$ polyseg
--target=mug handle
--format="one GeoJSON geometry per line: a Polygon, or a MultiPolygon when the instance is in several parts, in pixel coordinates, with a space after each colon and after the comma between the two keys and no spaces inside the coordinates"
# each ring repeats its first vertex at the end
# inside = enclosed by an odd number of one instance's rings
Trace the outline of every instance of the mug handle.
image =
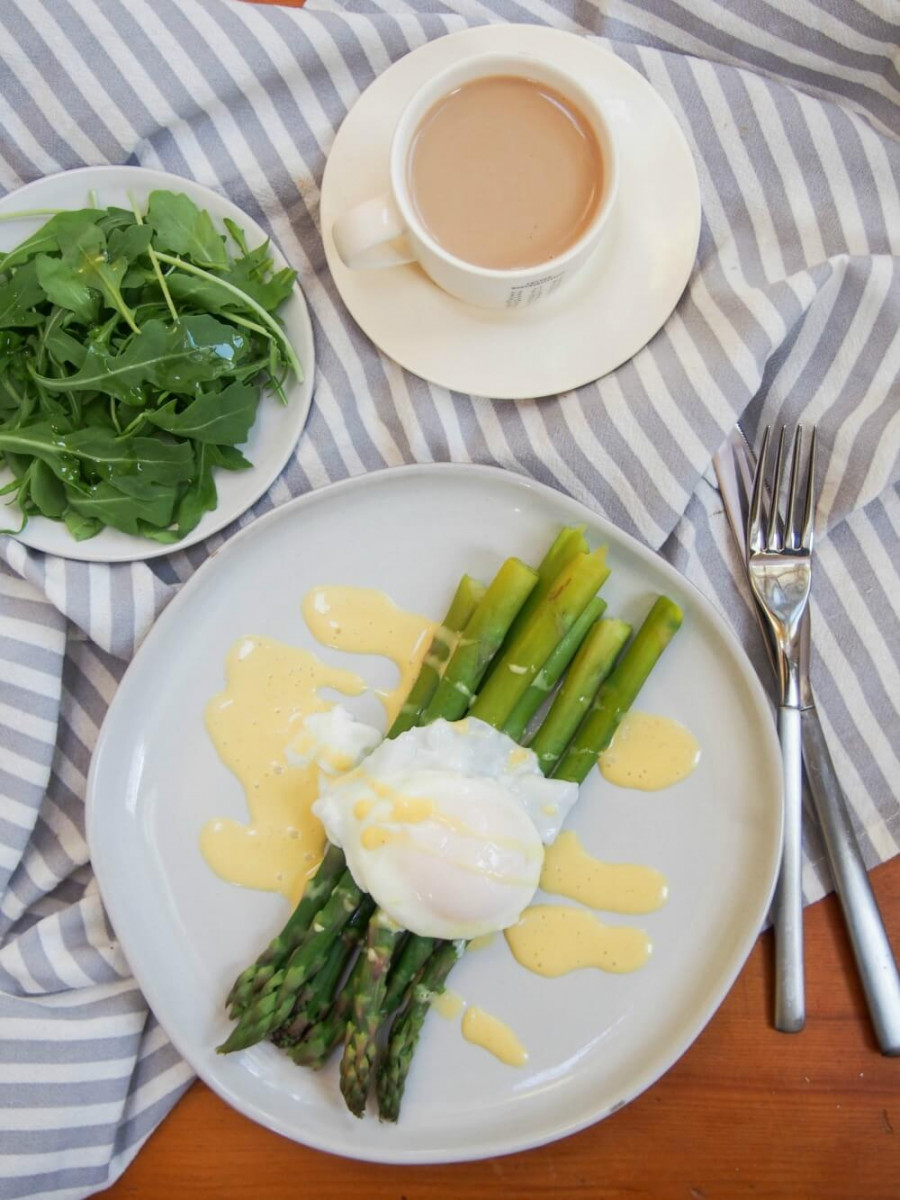
{"type": "Polygon", "coordinates": [[[332,233],[336,249],[345,266],[355,270],[377,269],[414,262],[415,258],[408,244],[405,251],[391,244],[406,234],[406,225],[393,199],[387,194],[359,204],[337,218],[332,227],[332,233]]]}

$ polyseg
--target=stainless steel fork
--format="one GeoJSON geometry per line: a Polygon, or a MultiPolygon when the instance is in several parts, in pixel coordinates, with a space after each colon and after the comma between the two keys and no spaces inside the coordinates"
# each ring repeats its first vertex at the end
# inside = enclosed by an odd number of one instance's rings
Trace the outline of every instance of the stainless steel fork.
{"type": "Polygon", "coordinates": [[[771,629],[776,652],[780,694],[778,729],[783,761],[784,823],[783,854],[774,910],[776,958],[775,1027],[784,1032],[800,1032],[805,1021],[802,901],[802,792],[801,655],[800,622],[809,601],[815,505],[815,463],[816,431],[812,430],[801,515],[800,510],[803,430],[798,427],[794,438],[785,518],[779,513],[786,457],[786,430],[782,427],[767,501],[766,475],[770,433],[766,428],[757,465],[747,523],[747,566],[751,587],[771,629]]]}

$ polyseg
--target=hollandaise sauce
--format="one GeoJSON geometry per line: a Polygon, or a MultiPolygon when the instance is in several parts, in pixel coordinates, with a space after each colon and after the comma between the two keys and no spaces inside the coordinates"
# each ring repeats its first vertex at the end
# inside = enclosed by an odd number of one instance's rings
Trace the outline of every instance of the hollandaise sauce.
{"type": "Polygon", "coordinates": [[[637,864],[605,862],[589,854],[581,844],[576,833],[564,830],[546,850],[541,877],[541,887],[545,892],[578,901],[594,909],[623,914],[646,914],[657,910],[667,901],[668,889],[666,877],[654,868],[637,864]]]}
{"type": "Polygon", "coordinates": [[[528,1053],[512,1029],[503,1022],[480,1007],[472,1006],[467,1009],[462,1020],[462,1034],[468,1041],[485,1049],[506,1065],[521,1068],[528,1060],[528,1053]]]}
{"type": "MultiPolygon", "coordinates": [[[[259,636],[241,637],[226,656],[226,689],[210,701],[205,712],[206,726],[219,756],[240,781],[247,801],[247,823],[224,818],[211,821],[201,831],[201,850],[209,866],[224,879],[247,887],[280,892],[295,902],[321,859],[325,833],[310,809],[317,796],[319,768],[313,761],[305,767],[287,759],[285,751],[301,731],[303,718],[333,706],[322,694],[326,689],[354,697],[372,689],[358,672],[327,665],[310,651],[259,636]]],[[[397,665],[398,680],[394,689],[374,689],[384,705],[389,725],[400,707],[428,649],[436,625],[427,618],[399,609],[386,594],[372,589],[342,586],[313,588],[304,598],[301,610],[313,635],[322,645],[352,653],[382,655],[397,665]]]]}
{"type": "Polygon", "coordinates": [[[296,901],[321,858],[325,833],[310,809],[317,795],[318,767],[313,765],[302,767],[289,763],[284,752],[306,716],[330,707],[320,693],[326,687],[352,697],[366,690],[365,682],[357,673],[324,664],[311,652],[260,636],[241,637],[226,656],[226,689],[209,701],[205,711],[206,726],[218,754],[243,786],[249,817],[246,824],[226,818],[211,821],[201,831],[201,850],[209,866],[224,879],[248,887],[280,892],[296,901]]]}
{"type": "Polygon", "coordinates": [[[303,616],[314,637],[323,645],[350,653],[381,655],[391,660],[399,671],[397,686],[389,690],[375,690],[386,709],[388,726],[392,723],[418,674],[437,627],[436,623],[424,617],[398,608],[386,594],[378,590],[346,586],[320,586],[307,591],[302,604],[303,616]]]}
{"type": "Polygon", "coordinates": [[[545,977],[557,977],[578,969],[591,967],[612,973],[627,973],[638,969],[646,963],[651,952],[651,941],[642,930],[628,926],[612,926],[604,924],[588,911],[560,905],[536,905],[525,909],[517,924],[505,930],[505,937],[515,959],[523,967],[545,977]]]}
{"type": "Polygon", "coordinates": [[[691,732],[681,724],[668,718],[631,710],[623,719],[609,747],[599,757],[599,768],[605,779],[617,786],[650,791],[663,789],[681,781],[692,773],[700,759],[700,746],[691,732]]]}

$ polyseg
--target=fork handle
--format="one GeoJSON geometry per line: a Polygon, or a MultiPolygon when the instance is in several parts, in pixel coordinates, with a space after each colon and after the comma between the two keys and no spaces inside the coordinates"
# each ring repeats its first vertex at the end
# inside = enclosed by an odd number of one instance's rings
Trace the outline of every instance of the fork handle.
{"type": "Polygon", "coordinates": [[[802,742],[808,782],[830,865],[879,1046],[884,1055],[900,1055],[900,975],[853,830],[842,793],[815,708],[802,709],[802,742]]]}
{"type": "Polygon", "coordinates": [[[775,1026],[780,1032],[795,1033],[803,1029],[805,1021],[802,890],[801,884],[802,856],[802,742],[801,715],[799,708],[782,706],[778,709],[778,730],[782,756],[784,804],[784,831],[782,860],[774,907],[775,959],[775,1026]]]}

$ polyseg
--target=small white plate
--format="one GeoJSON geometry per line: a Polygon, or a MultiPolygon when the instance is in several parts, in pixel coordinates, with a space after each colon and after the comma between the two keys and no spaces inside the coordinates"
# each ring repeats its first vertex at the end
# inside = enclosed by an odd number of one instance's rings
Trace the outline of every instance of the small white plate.
{"type": "MultiPolygon", "coordinates": [[[[780,856],[781,792],[778,747],[767,699],[744,654],[714,608],[662,560],[576,502],[511,473],[483,467],[439,465],[392,469],[344,482],[286,504],[233,538],[191,578],[157,621],[125,676],[108,713],[93,759],[88,788],[88,838],[101,892],[129,963],[161,1024],[200,1076],[227,1101],[258,1122],[310,1146],[361,1159],[406,1163],[463,1160],[508,1153],[564,1136],[612,1113],[653,1083],[689,1046],[722,1001],[751,948],[766,913],[780,856]],[[669,790],[652,794],[616,789],[592,771],[570,820],[589,850],[607,859],[655,865],[669,878],[670,900],[660,911],[644,918],[607,918],[642,925],[655,943],[653,955],[643,970],[621,977],[587,969],[552,981],[532,975],[515,964],[502,937],[460,961],[449,986],[512,1025],[531,1054],[526,1068],[512,1070],[463,1040],[458,1027],[431,1013],[413,1065],[399,1125],[353,1119],[339,1097],[336,1063],[318,1074],[296,1067],[269,1043],[226,1058],[214,1052],[230,1027],[222,1006],[229,985],[288,916],[285,900],[225,884],[208,869],[197,846],[200,829],[212,817],[247,818],[242,790],[215,754],[202,722],[205,703],[222,687],[225,655],[237,637],[255,632],[314,649],[299,610],[303,593],[316,584],[350,584],[384,589],[403,607],[440,617],[462,572],[488,579],[508,554],[536,562],[561,524],[584,523],[592,543],[608,542],[612,574],[604,590],[611,613],[639,622],[656,592],[664,591],[685,608],[685,624],[641,693],[639,708],[684,720],[700,740],[703,755],[694,776],[669,790]]],[[[324,653],[325,657],[369,674],[373,660],[324,653]]]]}
{"type": "MultiPolygon", "coordinates": [[[[237,518],[267,491],[289,460],[305,424],[311,404],[315,363],[313,333],[305,300],[298,284],[278,315],[305,372],[303,381],[289,380],[285,392],[288,402],[285,407],[271,394],[264,395],[247,442],[240,448],[254,468],[240,472],[215,471],[218,503],[182,541],[167,545],[107,528],[88,541],[77,542],[61,522],[33,516],[16,539],[34,549],[81,561],[118,562],[155,558],[196,544],[237,518]]],[[[223,218],[230,218],[245,230],[250,248],[264,242],[268,235],[262,227],[230,201],[206,187],[177,175],[134,166],[97,166],[72,170],[36,180],[0,199],[0,214],[21,210],[87,207],[92,189],[101,208],[113,205],[131,209],[130,195],[143,209],[152,190],[162,189],[183,193],[210,213],[220,231],[225,232],[223,218]]],[[[40,217],[28,220],[0,222],[0,250],[8,251],[49,218],[40,217]]],[[[17,526],[21,517],[17,506],[0,509],[4,526],[17,526]]],[[[275,270],[290,265],[273,241],[270,248],[275,270]]],[[[11,478],[9,471],[1,470],[0,486],[11,478]]]]}
{"type": "Polygon", "coordinates": [[[328,159],[321,192],[321,227],[327,260],[340,294],[357,323],[379,349],[416,375],[454,391],[500,399],[527,399],[564,392],[600,378],[637,353],[662,327],[682,294],[693,268],[700,230],[700,192],[694,163],[683,133],[663,100],[639,72],[586,38],[534,25],[498,24],[470,29],[432,41],[400,60],[371,84],[344,120],[328,159]],[[613,227],[591,263],[547,305],[511,313],[468,306],[436,287],[416,264],[371,271],[349,271],[339,260],[330,231],[337,216],[359,202],[388,190],[389,147],[396,122],[408,99],[427,79],[464,56],[488,51],[533,53],[572,73],[603,107],[620,150],[620,187],[613,227]]]}

